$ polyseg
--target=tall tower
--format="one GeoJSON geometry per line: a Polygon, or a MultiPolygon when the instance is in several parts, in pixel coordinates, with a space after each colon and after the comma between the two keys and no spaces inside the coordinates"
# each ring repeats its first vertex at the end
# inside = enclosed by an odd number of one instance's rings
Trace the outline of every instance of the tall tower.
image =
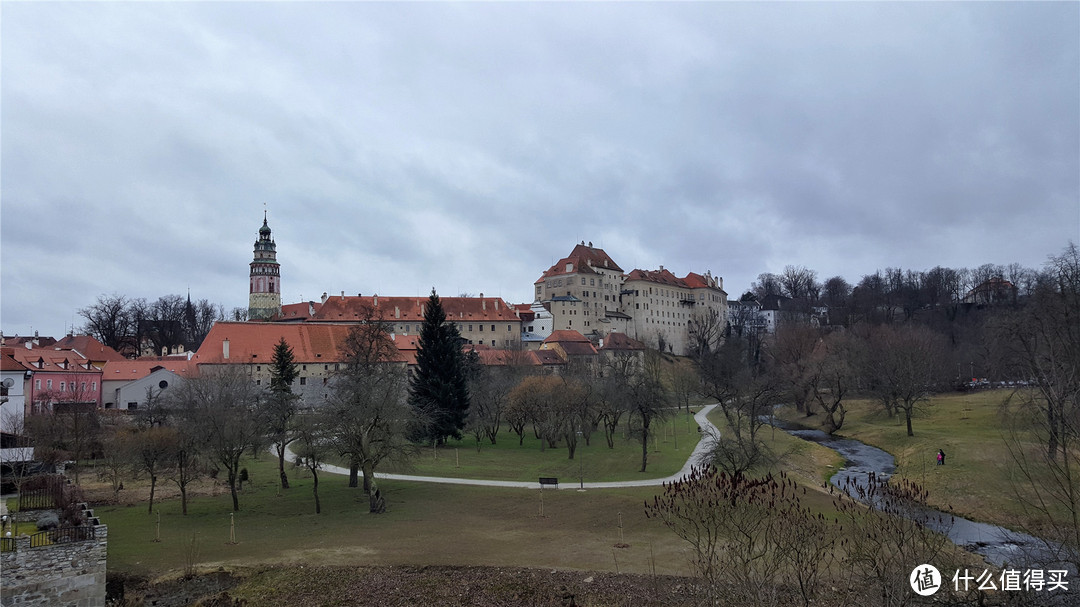
{"type": "Polygon", "coordinates": [[[259,239],[255,242],[253,260],[250,265],[249,307],[248,314],[249,320],[266,320],[281,312],[280,277],[280,266],[276,259],[276,246],[271,236],[271,232],[264,211],[264,221],[262,226],[259,230],[259,239]]]}

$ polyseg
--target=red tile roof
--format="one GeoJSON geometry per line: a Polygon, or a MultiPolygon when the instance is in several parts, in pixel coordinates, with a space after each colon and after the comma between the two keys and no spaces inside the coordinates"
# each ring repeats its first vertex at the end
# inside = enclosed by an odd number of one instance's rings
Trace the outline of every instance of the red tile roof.
{"type": "Polygon", "coordinates": [[[91,365],[90,361],[69,350],[55,350],[44,348],[27,349],[23,348],[13,348],[11,351],[14,358],[20,363],[35,372],[74,373],[100,373],[99,369],[91,365]]]}
{"type": "Polygon", "coordinates": [[[23,372],[29,369],[20,362],[14,358],[13,354],[14,348],[3,348],[0,352],[0,371],[8,371],[23,372]]]}
{"type": "Polygon", "coordinates": [[[567,362],[563,360],[558,353],[552,350],[539,350],[528,352],[534,356],[540,365],[548,366],[553,365],[563,365],[567,362]]]}
{"type": "Polygon", "coordinates": [[[623,333],[611,332],[604,339],[604,344],[601,349],[603,351],[628,350],[645,350],[646,346],[641,342],[630,337],[623,333]]]}
{"type": "Polygon", "coordinates": [[[668,270],[662,268],[659,270],[648,270],[634,269],[627,277],[627,282],[634,280],[639,280],[671,286],[688,288],[689,286],[686,281],[677,277],[668,270]]]}
{"type": "Polygon", "coordinates": [[[105,364],[102,370],[102,381],[126,381],[142,379],[158,369],[163,368],[183,377],[193,377],[197,375],[197,365],[193,362],[185,359],[172,361],[150,360],[136,360],[110,361],[105,364]]]}
{"type": "Polygon", "coordinates": [[[561,275],[578,273],[591,274],[595,273],[594,267],[622,273],[623,271],[603,249],[593,247],[589,245],[581,244],[575,246],[570,255],[560,260],[543,273],[536,283],[544,282],[547,278],[561,275]]]}
{"type": "Polygon", "coordinates": [[[90,360],[96,362],[121,361],[127,359],[117,351],[89,335],[68,335],[51,346],[56,349],[73,350],[90,360]]]}
{"type": "Polygon", "coordinates": [[[25,343],[39,342],[32,347],[49,347],[56,343],[55,338],[43,336],[41,337],[28,336],[24,337],[16,336],[2,336],[3,345],[9,347],[25,347],[25,343]]]}
{"type": "Polygon", "coordinates": [[[346,339],[352,326],[344,324],[281,323],[271,322],[216,322],[192,360],[198,364],[228,364],[233,363],[268,364],[272,361],[274,348],[282,337],[292,347],[296,363],[320,363],[343,362],[346,339]],[[229,359],[224,358],[224,344],[227,340],[229,344],[229,359]]]}
{"type": "Polygon", "coordinates": [[[577,331],[571,330],[558,330],[554,332],[542,342],[545,344],[557,344],[569,356],[597,355],[597,351],[589,339],[577,331]]]}
{"type": "Polygon", "coordinates": [[[555,330],[548,337],[544,339],[543,343],[552,343],[557,342],[561,343],[576,342],[589,342],[588,338],[576,330],[555,330]]]}
{"type": "MultiPolygon", "coordinates": [[[[428,297],[339,296],[333,296],[317,307],[315,314],[309,321],[318,322],[354,322],[367,317],[367,310],[372,309],[386,322],[408,321],[413,322],[422,322],[424,310],[428,297]]],[[[502,322],[519,320],[513,308],[499,297],[441,297],[440,300],[448,320],[457,322],[468,321],[487,321],[502,322]]]]}

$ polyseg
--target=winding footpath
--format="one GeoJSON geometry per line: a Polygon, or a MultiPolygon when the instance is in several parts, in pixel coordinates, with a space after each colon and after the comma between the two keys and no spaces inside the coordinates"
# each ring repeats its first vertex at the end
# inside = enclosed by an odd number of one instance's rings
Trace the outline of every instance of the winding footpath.
{"type": "MultiPolygon", "coordinates": [[[[675,474],[667,477],[626,481],[600,482],[589,482],[583,484],[584,489],[595,489],[658,486],[677,480],[688,474],[704,452],[710,448],[711,442],[708,437],[717,432],[716,427],[707,419],[707,415],[716,405],[705,405],[695,416],[695,420],[701,430],[701,439],[682,468],[675,474]]],[[[374,478],[383,479],[460,485],[536,489],[541,489],[539,482],[529,482],[474,479],[381,473],[377,472],[374,478]]],[[[349,469],[327,464],[319,466],[320,471],[332,474],[349,475],[349,469]]],[[[295,460],[295,455],[286,448],[286,457],[291,460],[295,460]]],[[[566,483],[567,488],[571,485],[566,483]]]]}

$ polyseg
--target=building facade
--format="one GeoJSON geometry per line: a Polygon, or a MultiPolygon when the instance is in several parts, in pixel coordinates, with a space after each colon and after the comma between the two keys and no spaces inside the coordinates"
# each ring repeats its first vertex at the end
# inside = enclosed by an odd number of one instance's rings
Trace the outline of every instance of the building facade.
{"type": "Polygon", "coordinates": [[[574,247],[570,254],[549,268],[534,284],[535,302],[543,305],[552,315],[552,329],[578,331],[595,343],[612,333],[623,333],[654,348],[681,355],[690,353],[694,334],[704,327],[710,329],[706,341],[714,347],[721,337],[728,318],[726,294],[723,290],[722,279],[707,272],[703,274],[690,273],[681,279],[662,267],[658,270],[633,270],[627,275],[604,250],[582,242],[574,247]]]}

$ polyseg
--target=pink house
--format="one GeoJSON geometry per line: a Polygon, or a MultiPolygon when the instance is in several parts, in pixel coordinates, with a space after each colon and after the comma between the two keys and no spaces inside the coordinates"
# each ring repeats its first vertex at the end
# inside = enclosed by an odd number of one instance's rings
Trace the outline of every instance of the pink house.
{"type": "Polygon", "coordinates": [[[30,376],[26,381],[24,390],[27,414],[47,413],[66,408],[92,405],[98,408],[102,407],[102,373],[100,369],[74,351],[43,348],[14,348],[11,355],[30,371],[30,376]]]}

